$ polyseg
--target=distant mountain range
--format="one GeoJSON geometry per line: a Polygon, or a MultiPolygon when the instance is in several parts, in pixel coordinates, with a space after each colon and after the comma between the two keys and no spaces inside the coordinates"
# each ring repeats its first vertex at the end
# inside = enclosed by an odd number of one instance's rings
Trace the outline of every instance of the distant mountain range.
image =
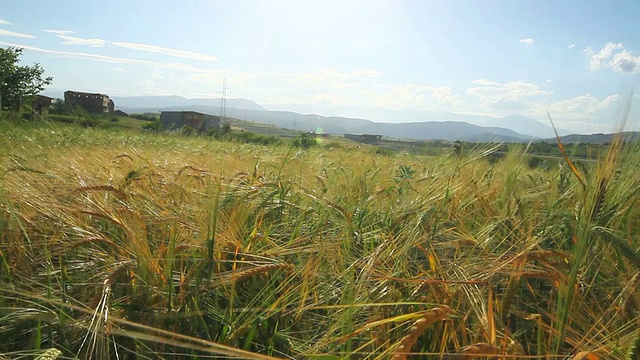
{"type": "MultiPolygon", "coordinates": [[[[133,96],[131,97],[111,97],[118,109],[140,109],[155,109],[154,112],[158,112],[164,110],[168,107],[206,106],[218,109],[216,113],[219,113],[221,103],[221,99],[201,98],[194,98],[190,99],[179,96],[133,96]]],[[[239,98],[225,100],[227,107],[232,108],[254,110],[267,110],[251,100],[239,98]]]]}
{"type": "MultiPolygon", "coordinates": [[[[538,139],[555,142],[553,129],[535,120],[519,115],[511,115],[504,117],[495,117],[444,112],[433,112],[410,110],[396,110],[379,108],[371,109],[343,107],[342,112],[351,113],[369,114],[376,122],[364,118],[336,116],[327,116],[289,111],[270,111],[251,100],[239,98],[226,100],[226,116],[248,121],[270,124],[284,128],[305,131],[322,131],[332,134],[359,133],[378,134],[392,138],[426,140],[436,139],[453,141],[457,140],[477,142],[495,141],[504,142],[526,142],[538,139]],[[381,122],[386,118],[408,120],[403,122],[381,122]]],[[[137,96],[133,97],[113,97],[116,108],[129,113],[158,112],[165,110],[191,110],[216,115],[220,114],[221,99],[189,99],[178,96],[137,96]]],[[[567,142],[610,142],[610,138],[601,136],[571,135],[564,138],[567,142]]],[[[305,106],[291,105],[291,107],[301,111],[305,110],[305,106]]],[[[567,135],[570,133],[559,129],[559,135],[567,135]]],[[[339,108],[333,108],[332,112],[342,111],[339,108]]]]}
{"type": "MultiPolygon", "coordinates": [[[[297,104],[285,105],[276,104],[263,106],[270,110],[276,110],[293,111],[299,113],[307,113],[322,114],[328,116],[337,116],[367,119],[377,122],[385,122],[400,123],[434,121],[462,121],[471,124],[484,127],[502,127],[531,137],[540,138],[550,137],[555,135],[552,128],[534,119],[515,114],[504,117],[500,117],[472,114],[462,114],[442,111],[436,112],[432,111],[414,110],[405,109],[401,110],[381,108],[369,108],[349,106],[322,108],[297,104]]],[[[559,135],[568,135],[569,131],[558,129],[559,135]]]]}
{"type": "MultiPolygon", "coordinates": [[[[636,141],[640,139],[640,133],[635,131],[626,131],[619,134],[611,134],[613,133],[606,134],[600,133],[587,135],[577,134],[573,134],[561,137],[561,141],[565,144],[574,143],[595,143],[600,144],[611,143],[616,135],[621,135],[625,141],[636,141]]],[[[545,141],[550,142],[554,142],[557,140],[554,138],[550,139],[546,139],[545,141]]]]}

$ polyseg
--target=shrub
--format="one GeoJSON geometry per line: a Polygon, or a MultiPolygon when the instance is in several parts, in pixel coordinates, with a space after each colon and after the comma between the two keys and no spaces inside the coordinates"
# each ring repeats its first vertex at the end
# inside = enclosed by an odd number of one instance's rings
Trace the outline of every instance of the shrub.
{"type": "Polygon", "coordinates": [[[91,116],[79,116],[77,120],[76,119],[76,124],[81,125],[79,126],[90,128],[99,126],[102,122],[101,120],[91,116]]]}
{"type": "Polygon", "coordinates": [[[395,153],[392,149],[381,147],[377,147],[375,151],[376,156],[377,155],[388,156],[393,156],[395,153]]]}
{"type": "Polygon", "coordinates": [[[230,124],[226,123],[219,127],[217,127],[211,128],[205,131],[204,134],[205,136],[210,137],[217,138],[215,139],[229,138],[230,135],[232,131],[230,124]]]}
{"type": "Polygon", "coordinates": [[[162,125],[159,119],[157,119],[155,120],[150,122],[142,125],[141,128],[143,130],[155,132],[158,132],[162,130],[162,125]]]}
{"type": "Polygon", "coordinates": [[[197,133],[197,131],[196,129],[192,127],[187,125],[188,126],[184,126],[179,130],[181,135],[186,136],[191,136],[197,133]]]}
{"type": "Polygon", "coordinates": [[[135,113],[128,116],[139,120],[150,121],[156,121],[160,118],[158,116],[152,113],[147,113],[141,114],[135,113]]]}
{"type": "Polygon", "coordinates": [[[231,126],[229,123],[225,123],[220,127],[218,131],[219,131],[220,135],[225,135],[231,133],[232,129],[231,130],[231,126]]]}
{"type": "Polygon", "coordinates": [[[278,144],[282,141],[280,139],[274,136],[270,136],[262,135],[250,132],[239,132],[231,134],[231,138],[245,143],[251,143],[265,145],[269,145],[278,144]]]}
{"type": "Polygon", "coordinates": [[[301,148],[306,149],[307,149],[313,146],[317,146],[317,142],[316,138],[308,135],[309,134],[303,133],[292,142],[292,146],[301,148]]]}
{"type": "Polygon", "coordinates": [[[531,156],[527,161],[527,166],[528,164],[529,168],[536,168],[540,166],[544,163],[544,160],[538,157],[531,156]]]}

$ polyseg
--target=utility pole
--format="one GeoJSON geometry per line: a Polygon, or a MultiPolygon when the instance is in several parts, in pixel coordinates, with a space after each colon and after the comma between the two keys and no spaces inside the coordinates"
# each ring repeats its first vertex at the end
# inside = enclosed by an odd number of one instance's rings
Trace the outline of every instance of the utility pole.
{"type": "Polygon", "coordinates": [[[227,93],[231,90],[227,87],[226,76],[223,81],[222,88],[219,92],[221,95],[220,114],[220,118],[222,122],[226,117],[226,99],[227,93]]]}

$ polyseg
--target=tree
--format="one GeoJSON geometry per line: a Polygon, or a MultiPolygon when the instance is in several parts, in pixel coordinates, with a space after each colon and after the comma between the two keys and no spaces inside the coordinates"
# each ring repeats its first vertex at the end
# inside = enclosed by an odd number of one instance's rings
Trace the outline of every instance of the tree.
{"type": "Polygon", "coordinates": [[[52,107],[52,108],[49,113],[61,115],[67,113],[69,108],[66,103],[62,100],[61,99],[57,99],[53,102],[52,107]]]}
{"type": "Polygon", "coordinates": [[[26,107],[31,107],[35,98],[46,86],[51,84],[53,79],[50,77],[43,78],[44,69],[37,63],[32,66],[19,66],[20,58],[23,49],[11,47],[5,49],[0,47],[0,110],[19,111],[26,107]]]}

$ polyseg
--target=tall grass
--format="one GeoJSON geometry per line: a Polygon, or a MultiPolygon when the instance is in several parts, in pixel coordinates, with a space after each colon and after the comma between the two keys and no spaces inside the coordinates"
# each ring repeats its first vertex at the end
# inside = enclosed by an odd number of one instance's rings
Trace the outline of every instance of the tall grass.
{"type": "Polygon", "coordinates": [[[290,147],[224,143],[205,139],[57,126],[24,127],[3,123],[0,164],[0,317],[0,352],[11,358],[55,348],[68,358],[198,358],[222,356],[241,358],[407,358],[414,356],[466,358],[497,354],[501,357],[536,356],[544,358],[573,356],[581,352],[614,359],[625,359],[632,351],[640,323],[638,247],[640,179],[637,175],[640,153],[637,144],[614,144],[598,164],[584,166],[582,186],[565,163],[545,169],[528,167],[526,149],[512,150],[503,160],[489,161],[490,147],[480,147],[458,155],[432,157],[375,155],[362,150],[317,147],[304,150],[290,147]]]}

